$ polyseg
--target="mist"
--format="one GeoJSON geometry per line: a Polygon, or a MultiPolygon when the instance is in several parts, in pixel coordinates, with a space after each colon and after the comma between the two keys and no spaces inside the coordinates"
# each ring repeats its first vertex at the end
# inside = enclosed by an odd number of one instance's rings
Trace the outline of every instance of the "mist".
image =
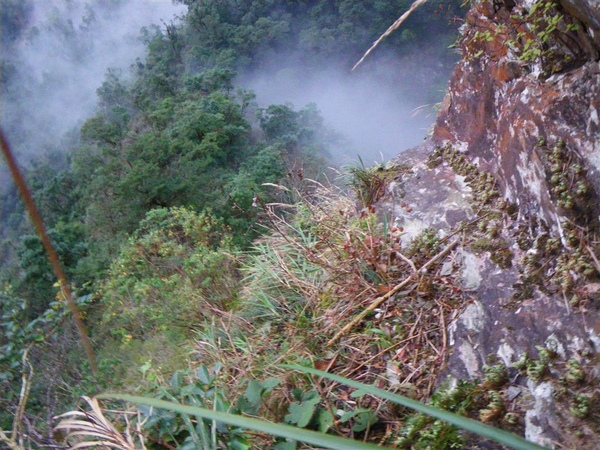
{"type": "Polygon", "coordinates": [[[270,104],[281,103],[291,103],[298,109],[311,102],[316,104],[328,126],[341,134],[345,138],[342,145],[332,149],[332,158],[335,162],[346,163],[362,158],[367,165],[377,162],[381,163],[390,159],[402,151],[415,146],[422,142],[433,122],[432,115],[416,114],[415,109],[421,105],[413,100],[404,99],[392,90],[389,86],[366,75],[345,73],[341,71],[323,70],[305,77],[301,71],[290,68],[270,73],[266,72],[254,76],[245,82],[248,87],[256,93],[259,106],[264,107],[270,104]]]}
{"type": "MultiPolygon", "coordinates": [[[[96,0],[57,0],[41,1],[27,0],[32,10],[26,30],[3,58],[13,64],[17,73],[11,79],[2,103],[2,125],[12,142],[17,154],[23,162],[46,151],[67,146],[65,135],[75,139],[82,124],[95,113],[98,100],[96,92],[104,80],[108,69],[116,70],[121,78],[126,80],[135,61],[144,58],[145,47],[140,38],[140,28],[154,24],[162,27],[186,13],[186,6],[172,4],[171,0],[138,0],[118,1],[96,0]]],[[[387,161],[406,149],[419,145],[428,134],[435,117],[431,104],[442,100],[444,86],[431,87],[432,72],[450,72],[447,67],[438,67],[439,53],[421,49],[418,55],[386,55],[384,48],[380,48],[355,72],[350,72],[350,66],[334,60],[325,67],[305,66],[296,55],[272,55],[251,73],[240,74],[236,83],[255,92],[259,108],[274,104],[290,103],[298,109],[315,102],[328,126],[345,137],[342,143],[331,150],[333,162],[344,164],[362,158],[365,164],[387,161]],[[431,91],[440,93],[432,98],[431,91]]]]}
{"type": "Polygon", "coordinates": [[[428,135],[435,120],[435,104],[443,99],[445,85],[436,87],[429,86],[432,71],[449,73],[449,67],[440,67],[435,54],[430,54],[424,49],[417,55],[407,55],[400,59],[383,51],[369,59],[355,72],[334,61],[327,67],[307,69],[301,62],[292,58],[274,58],[262,65],[261,70],[241,76],[239,82],[256,93],[258,105],[263,108],[271,104],[290,103],[299,109],[310,103],[316,104],[328,126],[341,134],[345,138],[341,144],[331,150],[333,162],[343,164],[356,162],[360,157],[367,166],[387,161],[402,152],[421,144],[428,135]]]}
{"type": "Polygon", "coordinates": [[[93,115],[98,101],[96,91],[103,82],[108,69],[118,70],[126,80],[130,67],[137,58],[143,58],[146,48],[139,38],[141,28],[155,24],[164,28],[163,23],[170,23],[176,16],[185,13],[185,6],[172,4],[171,0],[88,1],[68,0],[33,1],[28,0],[31,10],[27,27],[16,42],[8,48],[3,49],[3,59],[13,66],[15,72],[4,89],[2,105],[2,125],[13,145],[15,153],[23,163],[32,157],[59,146],[67,133],[75,135],[85,120],[93,115]]]}

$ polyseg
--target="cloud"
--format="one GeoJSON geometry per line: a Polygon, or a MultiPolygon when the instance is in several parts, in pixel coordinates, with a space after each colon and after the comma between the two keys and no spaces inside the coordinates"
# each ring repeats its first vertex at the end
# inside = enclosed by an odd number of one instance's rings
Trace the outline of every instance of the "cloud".
{"type": "MultiPolygon", "coordinates": [[[[290,58],[274,59],[262,66],[260,71],[240,76],[240,83],[255,92],[260,108],[275,103],[291,103],[298,109],[311,102],[315,103],[321,112],[327,125],[344,135],[347,139],[346,145],[334,150],[334,161],[341,163],[356,161],[358,154],[367,165],[388,160],[405,150],[420,144],[427,135],[434,120],[434,114],[415,114],[413,110],[424,105],[431,100],[431,93],[417,78],[422,75],[414,71],[412,66],[399,59],[391,61],[385,57],[375,58],[355,73],[331,63],[331,67],[308,70],[300,63],[290,58]]],[[[428,61],[421,60],[422,67],[427,67],[428,61]]],[[[439,101],[443,98],[440,92],[439,101]]]]}
{"type": "Polygon", "coordinates": [[[3,54],[3,59],[8,60],[15,66],[17,73],[10,85],[5,88],[8,92],[3,102],[2,119],[3,128],[14,143],[16,153],[24,160],[43,151],[48,147],[56,147],[64,134],[78,127],[93,114],[97,103],[96,91],[101,84],[109,67],[119,69],[127,76],[131,63],[144,55],[145,47],[138,38],[142,27],[172,21],[174,17],[185,13],[185,6],[173,5],[170,0],[156,1],[100,1],[59,0],[41,1],[28,0],[34,7],[28,28],[14,47],[3,54]]]}

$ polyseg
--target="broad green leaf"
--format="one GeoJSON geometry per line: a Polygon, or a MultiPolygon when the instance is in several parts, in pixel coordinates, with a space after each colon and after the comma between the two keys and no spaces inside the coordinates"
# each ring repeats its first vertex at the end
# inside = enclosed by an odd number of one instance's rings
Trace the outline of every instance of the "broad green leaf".
{"type": "Polygon", "coordinates": [[[285,422],[290,424],[294,424],[301,428],[307,427],[315,412],[316,406],[321,400],[318,396],[311,399],[298,403],[291,404],[289,408],[289,413],[285,417],[285,422]]]}
{"type": "Polygon", "coordinates": [[[254,380],[250,380],[247,388],[245,394],[246,399],[254,406],[260,404],[263,391],[263,386],[258,382],[254,380]]]}
{"type": "Polygon", "coordinates": [[[152,368],[152,365],[150,360],[149,360],[145,362],[138,370],[144,375],[152,368]]]}
{"type": "Polygon", "coordinates": [[[250,450],[251,446],[247,440],[240,436],[237,436],[229,442],[228,447],[231,450],[250,450]]]}
{"type": "Polygon", "coordinates": [[[189,384],[181,388],[180,395],[183,396],[202,396],[205,392],[197,386],[193,384],[189,384]]]}
{"type": "Polygon", "coordinates": [[[264,389],[265,392],[269,392],[280,384],[280,380],[276,378],[269,378],[260,383],[264,389]]]}
{"type": "Polygon", "coordinates": [[[177,371],[173,374],[173,375],[170,382],[170,386],[173,388],[180,388],[182,384],[181,376],[181,372],[177,371]]]}
{"type": "Polygon", "coordinates": [[[330,435],[282,424],[276,424],[263,420],[195,407],[188,406],[162,400],[122,394],[102,394],[96,397],[102,399],[108,399],[121,400],[140,405],[146,405],[164,409],[183,414],[191,415],[221,422],[234,426],[253,430],[259,432],[267,433],[271,435],[299,441],[325,448],[337,450],[381,450],[382,447],[376,445],[330,435]]]}
{"type": "Polygon", "coordinates": [[[297,442],[295,441],[283,441],[285,442],[280,442],[275,445],[274,450],[296,450],[297,448],[297,442]]]}
{"type": "Polygon", "coordinates": [[[213,378],[206,367],[204,366],[200,366],[197,370],[196,374],[198,378],[201,383],[208,387],[212,382],[213,378]]]}
{"type": "Polygon", "coordinates": [[[328,432],[331,427],[333,426],[334,422],[334,418],[329,410],[323,409],[319,409],[317,417],[317,422],[319,431],[324,433],[328,432]]]}
{"type": "Polygon", "coordinates": [[[378,422],[378,417],[373,411],[369,410],[360,410],[358,415],[357,414],[355,418],[355,422],[352,428],[354,432],[362,432],[366,430],[373,425],[378,422]]]}
{"type": "Polygon", "coordinates": [[[353,392],[349,395],[353,398],[361,398],[366,395],[368,393],[362,390],[357,390],[353,392]]]}
{"type": "Polygon", "coordinates": [[[352,428],[354,432],[361,432],[365,430],[369,427],[377,423],[378,419],[377,415],[371,410],[367,409],[358,409],[358,410],[347,412],[343,414],[340,418],[340,422],[345,423],[354,418],[354,424],[352,428]]]}
{"type": "Polygon", "coordinates": [[[183,445],[179,446],[178,449],[179,450],[198,450],[199,447],[197,445],[194,441],[190,439],[186,439],[186,440],[183,445]]]}
{"type": "Polygon", "coordinates": [[[215,378],[219,373],[223,367],[223,364],[219,362],[217,362],[214,366],[212,371],[214,375],[215,378]]]}

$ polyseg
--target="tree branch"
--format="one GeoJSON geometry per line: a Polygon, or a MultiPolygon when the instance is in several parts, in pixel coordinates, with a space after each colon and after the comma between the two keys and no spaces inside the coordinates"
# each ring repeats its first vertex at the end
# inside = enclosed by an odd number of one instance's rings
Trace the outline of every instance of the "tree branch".
{"type": "Polygon", "coordinates": [[[61,293],[71,311],[79,333],[81,341],[84,346],[89,361],[93,376],[96,377],[98,372],[98,368],[94,352],[86,329],[82,319],[81,314],[74,300],[70,286],[55,249],[50,239],[40,213],[33,199],[32,195],[22,174],[16,162],[16,160],[2,130],[0,128],[0,142],[2,150],[16,185],[21,195],[46,251],[55,275],[59,281],[61,293]]]}

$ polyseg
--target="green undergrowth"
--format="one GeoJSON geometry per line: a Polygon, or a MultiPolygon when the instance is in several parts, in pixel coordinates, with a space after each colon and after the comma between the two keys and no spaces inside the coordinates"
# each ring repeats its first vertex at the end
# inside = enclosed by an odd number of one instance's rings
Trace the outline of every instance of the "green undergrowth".
{"type": "MultiPolygon", "coordinates": [[[[490,365],[481,381],[451,383],[440,389],[440,378],[447,356],[447,318],[461,311],[471,298],[454,275],[439,270],[443,259],[412,280],[412,273],[443,251],[450,241],[431,228],[408,243],[403,243],[403,230],[390,225],[364,198],[305,179],[299,187],[269,186],[294,202],[256,203],[268,232],[247,251],[235,250],[229,243],[225,226],[210,215],[183,208],[158,209],[148,214],[112,266],[103,290],[101,315],[92,308],[89,314],[97,314],[107,331],[96,338],[103,343],[102,358],[113,363],[105,365],[103,387],[136,393],[236,414],[256,416],[302,428],[400,448],[467,448],[482,441],[444,422],[386,402],[332,381],[320,380],[283,369],[282,364],[301,364],[374,385],[519,434],[524,426],[524,404],[510,400],[508,369],[501,365],[490,365]],[[401,282],[406,285],[355,324],[351,320],[401,282]]],[[[428,161],[432,169],[446,163],[471,186],[476,219],[456,226],[450,233],[462,233],[462,245],[477,253],[490,252],[492,261],[504,269],[521,262],[513,252],[503,224],[515,218],[513,206],[501,198],[493,177],[478,170],[465,155],[448,147],[438,149],[428,161]]],[[[235,448],[297,448],[296,443],[262,433],[248,433],[234,427],[193,424],[183,415],[146,410],[145,434],[154,442],[177,448],[198,448],[198,440],[208,439],[203,448],[231,445],[235,448]]],[[[578,359],[554,365],[565,370],[563,397],[576,421],[594,420],[594,398],[582,386],[588,376],[578,359]]],[[[538,359],[530,358],[520,370],[535,383],[560,376],[542,351],[538,359]]],[[[374,172],[386,188],[408,169],[384,173],[374,172]]],[[[354,188],[365,185],[363,173],[354,188]]],[[[563,173],[575,173],[563,167],[563,173]]]]}
{"type": "MultiPolygon", "coordinates": [[[[73,445],[78,442],[90,446],[102,443],[118,443],[120,448],[134,448],[131,430],[135,427],[138,436],[144,429],[151,442],[163,447],[189,449],[209,449],[226,448],[247,449],[267,446],[280,450],[292,450],[298,448],[329,448],[341,450],[355,449],[360,450],[375,449],[390,443],[383,439],[378,446],[347,437],[334,436],[326,432],[332,428],[350,422],[354,432],[368,431],[378,420],[375,413],[365,408],[347,412],[320,407],[324,398],[316,391],[306,392],[298,388],[294,392],[295,402],[291,404],[283,423],[274,423],[255,418],[281,380],[269,379],[262,382],[251,380],[242,396],[232,403],[219,381],[218,375],[223,366],[217,364],[211,370],[202,365],[193,372],[176,372],[167,386],[160,386],[154,398],[115,394],[102,394],[98,398],[127,401],[137,406],[138,416],[128,420],[128,413],[117,404],[102,408],[97,399],[83,398],[92,410],[85,414],[70,412],[62,416],[62,420],[56,428],[67,432],[66,440],[73,445]],[[113,424],[119,421],[126,431],[122,435],[113,424]],[[85,420],[76,421],[71,419],[78,416],[85,420]],[[110,415],[112,422],[106,418],[105,413],[110,415]]],[[[483,422],[495,421],[504,411],[502,388],[508,379],[504,366],[486,367],[484,382],[461,382],[452,387],[442,389],[434,395],[429,406],[404,396],[309,367],[297,365],[284,365],[298,374],[311,375],[315,384],[327,380],[351,389],[353,398],[368,397],[384,399],[400,410],[417,412],[409,413],[404,426],[399,433],[400,438],[387,434],[395,440],[392,448],[471,448],[470,436],[465,431],[484,437],[518,450],[537,450],[542,448],[508,432],[465,417],[470,412],[487,405],[479,414],[483,422]]],[[[505,419],[511,423],[515,421],[507,419],[514,413],[507,413],[505,419]]]]}
{"type": "MultiPolygon", "coordinates": [[[[190,404],[189,391],[204,395],[211,408],[254,415],[303,428],[404,448],[462,448],[469,439],[452,426],[410,412],[331,381],[320,381],[281,369],[282,364],[308,365],[395,391],[474,418],[503,426],[500,395],[485,383],[460,384],[434,395],[445,358],[445,319],[464,306],[469,299],[451,276],[441,276],[436,267],[413,281],[346,332],[335,346],[329,341],[362,310],[440,252],[447,243],[433,230],[427,230],[409,245],[403,247],[401,230],[390,226],[371,208],[362,210],[353,197],[343,191],[307,180],[301,188],[292,189],[276,186],[298,200],[295,204],[261,204],[270,233],[257,241],[251,251],[235,254],[238,288],[226,303],[208,295],[195,305],[212,313],[203,317],[196,313],[196,326],[181,326],[189,333],[184,340],[192,346],[188,371],[178,376],[192,387],[174,388],[159,363],[149,359],[131,366],[144,380],[144,392],[190,404]],[[220,400],[198,385],[207,367],[219,367],[214,381],[220,400]]],[[[183,254],[163,245],[162,240],[144,232],[133,240],[150,237],[153,259],[144,253],[142,268],[148,265],[178,276],[183,263],[174,266],[173,258],[183,254]]],[[[184,447],[191,437],[181,416],[157,417],[156,426],[165,421],[183,434],[161,434],[153,437],[184,447]]],[[[234,438],[252,445],[275,445],[282,450],[296,444],[262,435],[245,435],[234,438]]],[[[118,346],[150,345],[154,342],[131,328],[121,339],[118,346]]],[[[185,324],[191,313],[168,308],[168,314],[183,314],[176,322],[185,324]]],[[[169,290],[169,297],[159,297],[159,306],[176,299],[169,290]]],[[[114,319],[126,326],[128,315],[117,314],[114,319]]],[[[217,430],[218,439],[227,439],[227,429],[217,430]]]]}
{"type": "Polygon", "coordinates": [[[382,199],[388,192],[389,184],[395,181],[404,173],[410,170],[410,165],[390,165],[380,164],[367,168],[360,157],[357,165],[347,167],[345,179],[347,183],[353,190],[358,199],[364,207],[369,208],[382,199]]]}
{"type": "Polygon", "coordinates": [[[147,380],[139,368],[151,365],[155,376],[172,373],[178,367],[184,366],[192,347],[191,340],[195,334],[214,315],[232,308],[236,302],[239,277],[231,243],[225,226],[209,212],[197,213],[191,209],[179,207],[152,210],[140,224],[139,228],[124,246],[110,268],[107,276],[96,296],[96,305],[90,311],[90,319],[99,323],[94,338],[101,343],[100,358],[115,362],[112,371],[119,370],[119,376],[114,378],[122,386],[133,386],[143,390],[147,380]]]}
{"type": "MultiPolygon", "coordinates": [[[[268,232],[244,252],[231,243],[227,227],[209,211],[197,212],[190,208],[161,208],[150,211],[117,255],[100,290],[87,309],[88,319],[102,323],[93,337],[100,345],[101,372],[96,389],[123,391],[245,416],[256,416],[295,427],[403,448],[467,448],[475,438],[440,420],[424,416],[331,380],[321,380],[281,368],[285,364],[300,364],[373,385],[519,434],[523,425],[523,413],[508,408],[506,375],[498,368],[489,369],[484,380],[439,387],[448,349],[447,321],[472,299],[455,275],[441,272],[442,259],[415,277],[415,272],[443,251],[450,241],[431,228],[405,244],[402,229],[394,227],[360,196],[307,179],[297,186],[268,185],[264,187],[285,193],[286,202],[255,202],[268,232]],[[389,293],[395,293],[354,324],[358,314],[389,293]]],[[[298,448],[296,443],[262,433],[250,433],[235,427],[192,421],[184,415],[142,408],[144,436],[158,448],[298,448]]],[[[481,244],[490,240],[507,245],[499,224],[513,210],[500,197],[492,177],[478,172],[462,154],[449,148],[436,151],[429,165],[449,164],[474,189],[480,220],[458,225],[456,232],[471,231],[464,244],[479,252],[498,251],[500,244],[481,244]]],[[[373,172],[386,188],[409,169],[373,172]]],[[[587,416],[590,402],[581,394],[573,408],[581,417],[587,416]]],[[[87,381],[81,385],[93,390],[93,384],[87,381]]]]}
{"type": "MultiPolygon", "coordinates": [[[[116,257],[100,290],[86,308],[87,320],[102,322],[93,338],[99,343],[101,363],[99,379],[82,381],[72,392],[123,391],[225,413],[262,418],[300,428],[398,448],[469,448],[470,442],[481,441],[440,420],[417,413],[333,380],[323,380],[285,369],[284,364],[301,364],[402,394],[410,398],[518,433],[522,430],[522,414],[507,407],[507,377],[500,366],[489,368],[483,380],[438,387],[447,357],[447,321],[471,300],[454,275],[441,274],[443,258],[415,277],[415,272],[445,250],[449,240],[430,228],[409,243],[403,243],[403,230],[390,225],[371,204],[367,209],[352,193],[306,179],[300,186],[288,187],[271,184],[265,187],[284,192],[291,202],[256,203],[268,232],[246,252],[232,246],[226,225],[207,211],[198,212],[190,208],[161,208],[150,211],[116,257]],[[356,323],[352,321],[382,297],[386,300],[356,323]]],[[[281,450],[307,447],[290,440],[205,420],[193,420],[185,414],[140,407],[139,426],[149,448],[275,448],[281,450]]],[[[457,227],[460,232],[473,227],[474,243],[485,238],[502,239],[496,222],[510,207],[496,194],[493,178],[477,173],[461,154],[448,149],[436,152],[430,165],[448,163],[482,194],[477,196],[482,217],[489,218],[484,227],[475,222],[457,227]]],[[[581,395],[573,408],[582,418],[588,414],[590,401],[581,395]]],[[[380,173],[386,188],[408,169],[380,173]]],[[[117,427],[129,429],[132,423],[124,419],[117,427]]]]}
{"type": "MultiPolygon", "coordinates": [[[[104,293],[105,307],[102,318],[111,330],[106,339],[106,354],[125,362],[126,369],[117,388],[165,399],[245,415],[257,416],[298,427],[401,448],[466,448],[478,439],[442,421],[396,406],[331,381],[320,380],[282,369],[282,364],[306,365],[388,389],[444,409],[519,433],[523,425],[523,414],[508,407],[506,372],[499,365],[487,370],[484,380],[439,387],[439,377],[447,356],[445,319],[463,308],[470,299],[452,275],[441,275],[438,264],[412,281],[350,329],[341,331],[356,315],[444,249],[448,243],[435,229],[426,230],[409,244],[403,244],[403,231],[391,226],[365,199],[306,179],[300,187],[269,186],[283,192],[296,203],[258,203],[269,232],[245,252],[231,250],[219,224],[187,209],[157,210],[147,217],[115,263],[104,293]],[[143,308],[136,307],[136,298],[151,298],[143,308]],[[330,342],[339,332],[344,334],[335,345],[330,342]],[[188,369],[172,372],[177,365],[188,369]]],[[[472,230],[469,244],[476,251],[498,251],[499,244],[483,244],[487,239],[505,244],[498,225],[504,214],[511,214],[510,205],[501,200],[492,177],[480,173],[460,153],[447,149],[438,151],[430,160],[431,167],[446,162],[474,188],[482,221],[457,226],[458,231],[472,230]]],[[[184,416],[148,411],[147,433],[154,441],[181,448],[193,448],[193,433],[243,448],[271,446],[278,449],[297,448],[295,443],[259,433],[249,434],[230,426],[192,431],[184,416]]],[[[372,171],[385,189],[408,169],[389,172],[372,171]]],[[[364,186],[364,175],[352,187],[364,186]]],[[[585,411],[585,400],[581,400],[579,410],[585,411]]]]}

